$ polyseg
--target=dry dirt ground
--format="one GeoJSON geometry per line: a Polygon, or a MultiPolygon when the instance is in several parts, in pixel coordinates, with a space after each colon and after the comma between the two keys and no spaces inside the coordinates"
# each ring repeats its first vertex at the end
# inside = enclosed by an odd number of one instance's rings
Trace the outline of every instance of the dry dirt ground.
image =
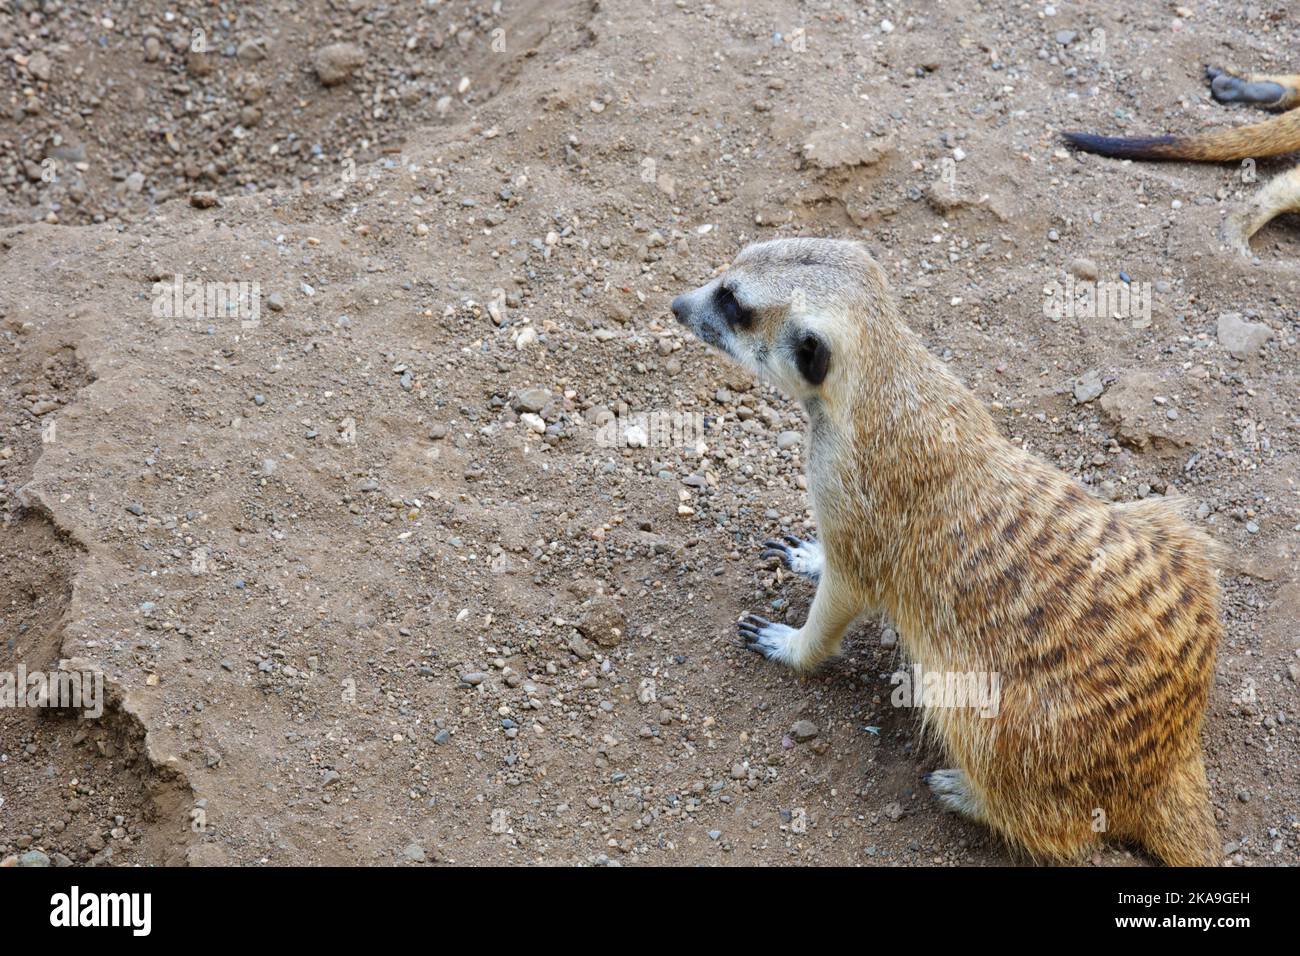
{"type": "MultiPolygon", "coordinates": [[[[735,620],[749,610],[801,622],[811,589],[757,557],[764,538],[811,528],[800,477],[800,411],[687,338],[666,313],[670,296],[707,279],[747,241],[798,234],[861,238],[883,264],[912,324],[994,410],[1006,433],[1110,498],[1182,492],[1233,557],[1224,573],[1226,629],[1204,740],[1225,862],[1256,866],[1300,862],[1300,404],[1300,222],[1283,217],[1256,237],[1253,261],[1219,252],[1214,234],[1225,212],[1256,188],[1237,167],[1130,164],[1067,153],[1057,130],[1192,130],[1256,117],[1212,102],[1201,72],[1206,62],[1286,73],[1300,39],[1294,8],[1282,2],[953,2],[518,0],[494,3],[70,3],[15,2],[0,16],[4,109],[0,122],[0,670],[95,666],[108,675],[110,708],[100,721],[28,709],[0,711],[0,858],[122,864],[522,863],[959,865],[1022,862],[985,831],[939,810],[919,779],[942,759],[919,739],[916,712],[891,706],[894,636],[869,619],[854,628],[844,656],[803,680],[733,646],[735,620]],[[1047,317],[1045,290],[1070,271],[1152,288],[1152,316],[1047,317]],[[167,315],[154,287],[175,277],[257,284],[257,324],[227,314],[167,315]],[[615,448],[597,423],[619,406],[703,422],[704,442],[615,448]],[[1240,313],[1252,340],[1231,354],[1221,314],[1240,313]]],[[[1115,847],[1093,857],[1098,866],[1144,861],[1115,847]]]]}

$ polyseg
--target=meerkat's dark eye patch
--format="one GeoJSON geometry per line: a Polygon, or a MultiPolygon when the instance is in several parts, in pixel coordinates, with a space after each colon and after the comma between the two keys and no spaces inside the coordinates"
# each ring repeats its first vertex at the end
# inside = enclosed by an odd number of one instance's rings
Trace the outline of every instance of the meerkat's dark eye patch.
{"type": "Polygon", "coordinates": [[[803,332],[796,337],[794,349],[795,363],[801,375],[812,385],[820,385],[827,375],[831,356],[829,347],[821,337],[811,332],[803,332]]]}
{"type": "Polygon", "coordinates": [[[741,305],[730,290],[724,286],[719,286],[715,295],[715,305],[730,328],[738,328],[747,329],[752,325],[752,313],[741,305]]]}

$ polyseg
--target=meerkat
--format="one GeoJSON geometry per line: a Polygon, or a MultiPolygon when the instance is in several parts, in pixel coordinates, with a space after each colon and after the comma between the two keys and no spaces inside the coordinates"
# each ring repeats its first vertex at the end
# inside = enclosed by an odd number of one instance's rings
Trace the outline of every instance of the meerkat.
{"type": "Polygon", "coordinates": [[[1000,674],[1001,698],[993,716],[970,707],[925,707],[922,722],[953,764],[926,777],[942,804],[992,828],[1039,860],[1074,861],[1104,838],[1139,844],[1169,865],[1215,863],[1218,844],[1201,755],[1200,734],[1220,629],[1212,539],[1187,524],[1167,499],[1112,504],[1092,496],[1077,481],[1004,438],[986,408],[922,343],[901,319],[881,269],[859,243],[788,238],[749,246],[714,280],[673,300],[672,312],[696,336],[800,403],[808,417],[807,483],[818,540],[769,540],[764,549],[816,583],[815,597],[801,628],[745,614],[737,626],[744,647],[803,672],[839,652],[847,627],[863,611],[883,612],[894,624],[907,657],[928,672],[1000,674]]]}
{"type": "MultiPolygon", "coordinates": [[[[1242,74],[1210,67],[1206,69],[1213,98],[1224,103],[1244,103],[1284,112],[1279,116],[1256,124],[1184,136],[1107,137],[1077,132],[1062,133],[1063,137],[1077,149],[1108,157],[1143,160],[1237,161],[1275,156],[1300,151],[1300,75],[1242,74]]],[[[1245,205],[1232,211],[1226,218],[1219,236],[1225,245],[1243,255],[1250,255],[1249,240],[1256,232],[1279,214],[1300,211],[1300,165],[1272,179],[1245,205]]]]}

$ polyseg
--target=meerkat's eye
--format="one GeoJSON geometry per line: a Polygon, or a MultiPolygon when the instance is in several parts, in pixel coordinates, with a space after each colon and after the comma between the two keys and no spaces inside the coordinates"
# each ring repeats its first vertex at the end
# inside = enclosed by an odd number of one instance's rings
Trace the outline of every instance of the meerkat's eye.
{"type": "Polygon", "coordinates": [[[752,314],[741,305],[730,290],[723,286],[719,286],[715,298],[716,306],[730,328],[748,328],[752,323],[752,314]]]}

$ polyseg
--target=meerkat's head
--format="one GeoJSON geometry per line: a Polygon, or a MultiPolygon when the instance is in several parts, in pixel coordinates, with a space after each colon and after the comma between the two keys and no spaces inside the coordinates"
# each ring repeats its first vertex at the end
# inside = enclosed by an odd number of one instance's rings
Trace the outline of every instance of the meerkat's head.
{"type": "Polygon", "coordinates": [[[676,318],[702,339],[757,375],[773,382],[791,397],[806,403],[833,389],[837,380],[852,371],[872,334],[873,319],[879,317],[887,296],[882,272],[859,242],[823,239],[782,239],[751,245],[742,250],[725,273],[701,287],[674,298],[671,307],[676,318]]]}

